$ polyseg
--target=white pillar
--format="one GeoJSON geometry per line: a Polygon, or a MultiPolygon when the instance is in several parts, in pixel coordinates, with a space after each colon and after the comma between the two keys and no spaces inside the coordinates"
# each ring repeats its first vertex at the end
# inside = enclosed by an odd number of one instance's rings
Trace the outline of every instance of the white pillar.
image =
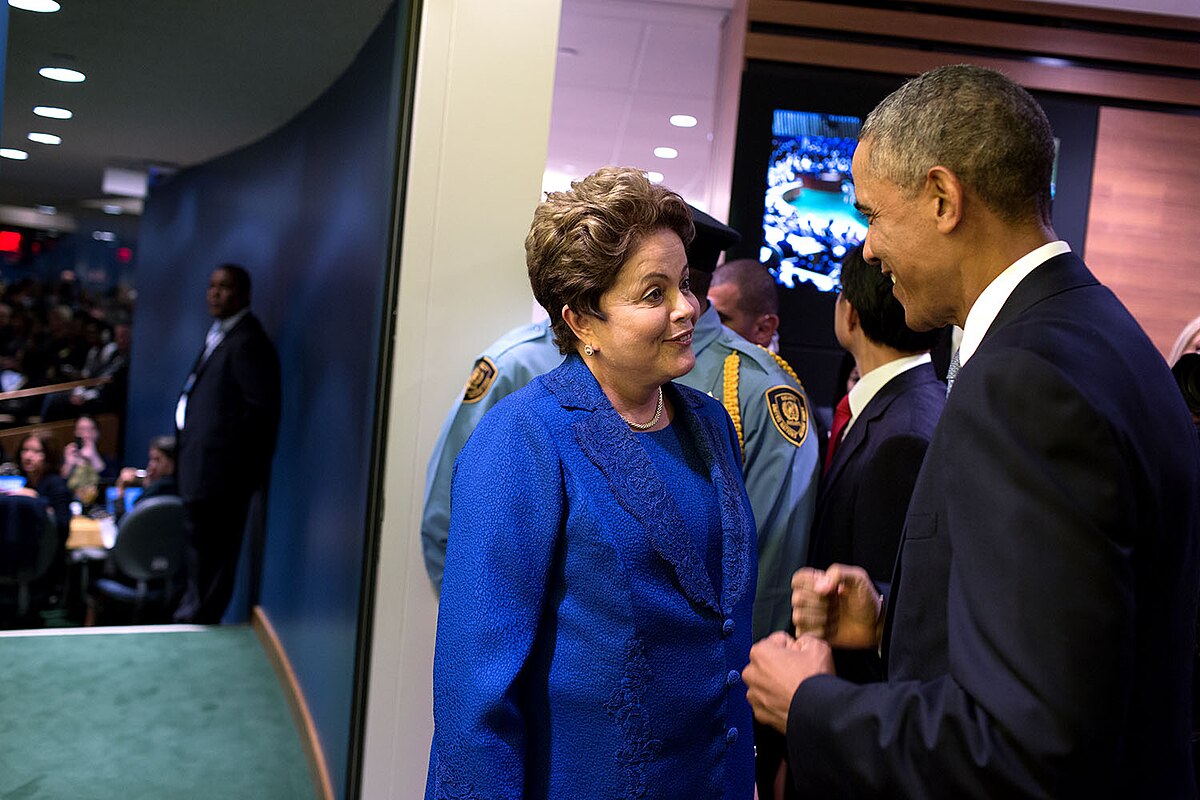
{"type": "Polygon", "coordinates": [[[426,463],[447,409],[466,381],[478,351],[507,330],[530,319],[531,296],[525,272],[523,244],[539,194],[546,157],[561,0],[426,0],[422,9],[414,116],[401,249],[400,281],[386,457],[385,506],[379,556],[361,795],[365,798],[417,798],[423,795],[432,726],[431,670],[437,603],[423,566],[419,530],[426,463]]]}

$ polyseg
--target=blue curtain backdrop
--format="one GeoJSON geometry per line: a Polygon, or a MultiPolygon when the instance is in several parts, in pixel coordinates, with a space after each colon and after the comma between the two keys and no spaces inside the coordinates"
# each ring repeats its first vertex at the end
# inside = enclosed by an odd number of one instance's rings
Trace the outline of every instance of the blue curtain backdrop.
{"type": "Polygon", "coordinates": [[[260,602],[277,629],[307,699],[339,794],[345,784],[369,477],[369,448],[376,405],[378,356],[391,215],[399,102],[392,79],[399,36],[395,5],[345,73],[303,113],[265,139],[209,163],[182,172],[150,191],[141,231],[126,451],[142,455],[151,436],[172,432],[175,400],[209,326],[204,299],[209,275],[215,266],[227,260],[245,265],[253,277],[253,306],[278,348],[282,369],[283,409],[270,489],[260,602]]]}

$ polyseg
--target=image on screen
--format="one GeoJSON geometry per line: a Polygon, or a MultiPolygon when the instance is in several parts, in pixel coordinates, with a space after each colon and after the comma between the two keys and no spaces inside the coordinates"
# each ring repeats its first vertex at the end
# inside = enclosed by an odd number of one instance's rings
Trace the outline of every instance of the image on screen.
{"type": "Polygon", "coordinates": [[[858,117],[776,109],[773,113],[772,150],[767,175],[760,261],[767,265],[779,284],[790,289],[806,281],[821,291],[837,291],[841,258],[865,237],[866,221],[856,210],[851,164],[862,120],[858,117]]]}

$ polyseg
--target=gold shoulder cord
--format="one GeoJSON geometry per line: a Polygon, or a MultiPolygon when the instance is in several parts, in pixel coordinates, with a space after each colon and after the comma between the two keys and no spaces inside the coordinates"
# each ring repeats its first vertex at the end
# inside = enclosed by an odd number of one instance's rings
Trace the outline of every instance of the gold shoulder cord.
{"type": "Polygon", "coordinates": [[[783,369],[785,373],[793,379],[800,387],[803,391],[803,385],[795,372],[787,361],[777,354],[760,345],[757,345],[774,358],[778,365],[783,369]]]}
{"type": "Polygon", "coordinates": [[[730,416],[736,430],[740,452],[744,460],[744,439],[740,411],[738,393],[738,386],[740,359],[737,353],[733,352],[725,360],[723,366],[723,404],[730,416]]]}

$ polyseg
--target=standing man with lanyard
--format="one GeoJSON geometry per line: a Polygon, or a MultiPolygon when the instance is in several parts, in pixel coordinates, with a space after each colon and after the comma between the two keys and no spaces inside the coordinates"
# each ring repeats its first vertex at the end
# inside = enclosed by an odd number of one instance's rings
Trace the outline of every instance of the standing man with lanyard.
{"type": "Polygon", "coordinates": [[[202,624],[219,624],[230,599],[251,498],[266,485],[280,418],[280,371],[277,353],[258,319],[250,312],[251,281],[244,267],[226,263],[213,270],[207,293],[208,309],[214,320],[199,356],[183,387],[176,410],[178,490],[185,504],[188,533],[186,557],[187,585],[174,620],[202,624]]]}

